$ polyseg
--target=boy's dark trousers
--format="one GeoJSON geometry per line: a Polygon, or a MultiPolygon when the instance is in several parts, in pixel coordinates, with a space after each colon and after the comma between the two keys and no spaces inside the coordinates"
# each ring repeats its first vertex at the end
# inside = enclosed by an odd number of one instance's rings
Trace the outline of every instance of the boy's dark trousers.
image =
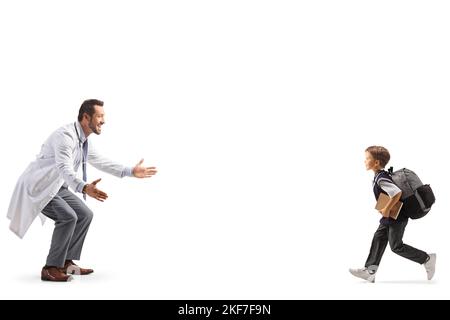
{"type": "Polygon", "coordinates": [[[407,219],[403,221],[396,221],[388,225],[380,224],[380,225],[374,235],[369,255],[366,262],[365,267],[367,268],[376,266],[378,267],[388,242],[393,252],[403,257],[411,260],[420,264],[425,263],[428,257],[428,254],[422,251],[403,243],[402,238],[408,221],[407,219]]]}

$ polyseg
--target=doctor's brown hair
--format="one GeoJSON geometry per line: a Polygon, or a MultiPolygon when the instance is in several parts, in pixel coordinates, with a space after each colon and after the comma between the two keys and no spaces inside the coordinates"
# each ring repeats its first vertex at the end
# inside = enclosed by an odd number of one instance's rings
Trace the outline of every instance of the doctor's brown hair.
{"type": "Polygon", "coordinates": [[[380,146],[369,146],[365,151],[370,153],[374,160],[378,160],[380,162],[380,166],[383,168],[386,166],[390,159],[390,154],[388,150],[384,147],[380,146]]]}
{"type": "Polygon", "coordinates": [[[86,113],[92,117],[95,112],[95,110],[94,106],[96,105],[103,106],[104,104],[104,102],[100,100],[94,99],[88,99],[90,100],[85,100],[82,104],[79,110],[78,121],[82,122],[83,114],[86,113]]]}

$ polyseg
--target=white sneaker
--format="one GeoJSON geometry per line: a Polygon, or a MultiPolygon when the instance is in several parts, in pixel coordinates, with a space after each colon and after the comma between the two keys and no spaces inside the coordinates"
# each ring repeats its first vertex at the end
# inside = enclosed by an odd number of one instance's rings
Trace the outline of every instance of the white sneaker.
{"type": "Polygon", "coordinates": [[[436,258],[436,254],[432,253],[433,254],[429,254],[429,260],[425,263],[424,264],[425,270],[426,268],[427,276],[428,280],[431,280],[433,278],[435,271],[436,258]]]}
{"type": "Polygon", "coordinates": [[[350,273],[354,276],[368,281],[369,282],[374,283],[375,281],[375,272],[371,274],[367,268],[362,268],[364,269],[349,269],[350,273]]]}

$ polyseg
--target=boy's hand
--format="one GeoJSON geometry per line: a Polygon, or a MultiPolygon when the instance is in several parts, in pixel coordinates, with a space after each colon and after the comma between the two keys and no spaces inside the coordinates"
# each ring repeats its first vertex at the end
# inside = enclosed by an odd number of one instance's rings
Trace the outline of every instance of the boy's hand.
{"type": "Polygon", "coordinates": [[[384,208],[380,210],[380,214],[381,213],[383,217],[389,217],[390,210],[386,210],[389,208],[384,208]]]}

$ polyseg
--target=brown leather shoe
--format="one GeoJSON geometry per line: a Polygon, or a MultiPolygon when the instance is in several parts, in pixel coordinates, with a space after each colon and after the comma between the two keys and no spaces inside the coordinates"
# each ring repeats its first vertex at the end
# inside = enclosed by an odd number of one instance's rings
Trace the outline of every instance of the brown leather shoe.
{"type": "Polygon", "coordinates": [[[46,281],[54,281],[65,282],[70,281],[72,277],[64,272],[63,272],[61,268],[56,267],[52,266],[45,266],[42,268],[41,275],[41,280],[46,281]]]}
{"type": "Polygon", "coordinates": [[[68,274],[83,275],[87,275],[94,272],[94,270],[92,269],[88,269],[82,268],[77,265],[71,260],[66,260],[63,270],[63,272],[67,273],[68,274]]]}

